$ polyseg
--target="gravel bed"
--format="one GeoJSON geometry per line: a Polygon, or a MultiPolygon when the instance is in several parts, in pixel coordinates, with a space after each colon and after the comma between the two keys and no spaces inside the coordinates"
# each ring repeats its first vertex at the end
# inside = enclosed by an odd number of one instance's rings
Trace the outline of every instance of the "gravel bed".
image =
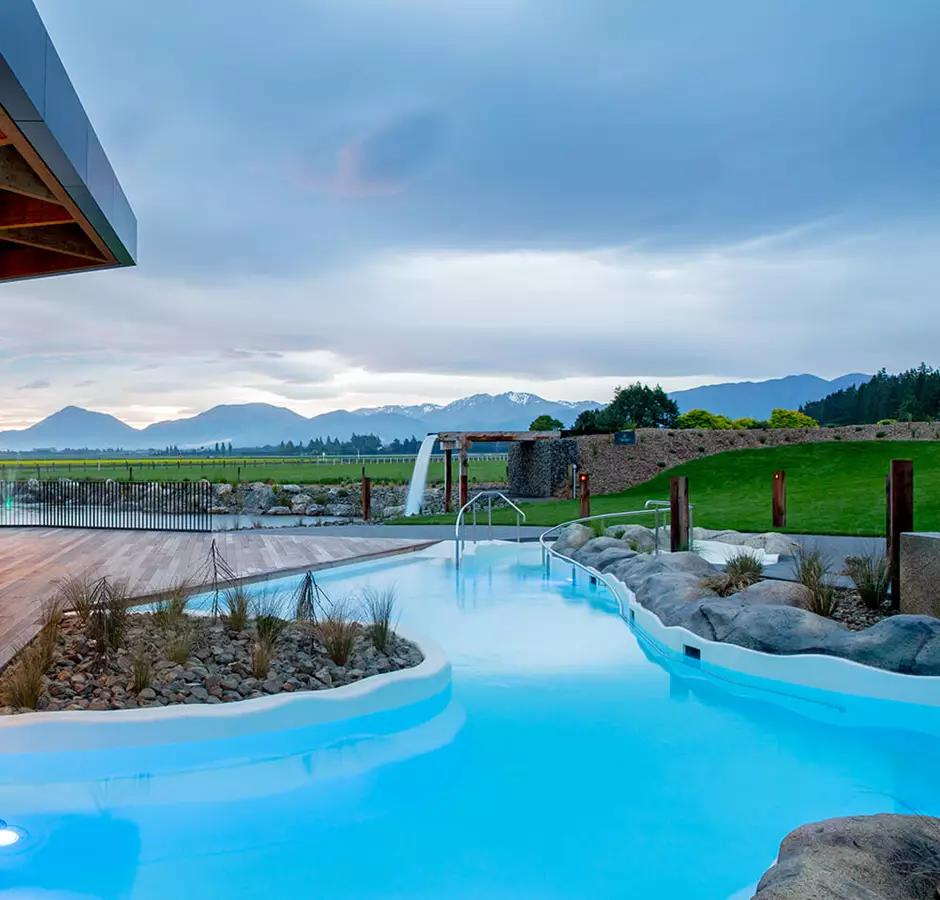
{"type": "Polygon", "coordinates": [[[836,588],[836,594],[838,601],[838,606],[832,618],[846,626],[850,631],[860,631],[871,626],[884,619],[897,613],[885,606],[877,610],[869,609],[861,600],[858,594],[854,589],[844,588],[836,588]]]}
{"type": "MultiPolygon", "coordinates": [[[[60,627],[54,659],[43,680],[43,690],[36,707],[39,711],[128,709],[186,704],[212,704],[227,703],[285,692],[324,690],[417,665],[424,659],[418,647],[392,632],[384,650],[377,650],[365,628],[358,626],[354,647],[345,665],[339,665],[329,658],[314,626],[289,621],[279,638],[268,670],[261,679],[252,674],[253,625],[238,633],[205,617],[185,616],[184,625],[193,637],[193,648],[185,665],[167,659],[167,647],[175,634],[158,629],[149,613],[133,613],[122,648],[105,661],[98,658],[93,641],[87,638],[77,617],[67,617],[60,627]],[[142,652],[152,663],[152,684],[135,693],[133,675],[133,652],[142,652]]],[[[0,706],[0,716],[35,710],[0,706]]]]}

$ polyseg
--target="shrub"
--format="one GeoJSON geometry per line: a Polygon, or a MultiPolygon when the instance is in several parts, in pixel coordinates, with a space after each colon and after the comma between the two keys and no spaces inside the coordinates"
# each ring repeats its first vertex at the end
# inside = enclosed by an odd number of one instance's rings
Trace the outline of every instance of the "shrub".
{"type": "Polygon", "coordinates": [[[303,623],[316,623],[317,616],[316,607],[319,591],[312,573],[308,570],[295,592],[294,603],[294,612],[296,620],[303,623]]]}
{"type": "Polygon", "coordinates": [[[228,628],[236,632],[243,632],[248,625],[250,606],[250,598],[246,589],[242,586],[237,586],[225,591],[224,600],[226,612],[224,616],[224,621],[228,628]]]}
{"type": "Polygon", "coordinates": [[[733,427],[732,421],[726,416],[712,413],[703,409],[692,409],[678,416],[675,421],[674,427],[678,429],[706,429],[729,430],[733,427]]]}
{"type": "Polygon", "coordinates": [[[881,419],[876,422],[877,425],[887,425],[894,424],[898,421],[896,419],[884,418],[886,419],[881,419]]]}
{"type": "Polygon", "coordinates": [[[135,693],[139,693],[143,690],[152,686],[153,676],[153,666],[149,657],[143,647],[139,646],[134,651],[132,658],[132,687],[135,693]]]}
{"type": "Polygon", "coordinates": [[[767,437],[763,435],[760,435],[758,439],[760,444],[762,444],[762,445],[767,443],[767,437]]]}
{"type": "Polygon", "coordinates": [[[601,537],[605,536],[606,527],[604,519],[593,519],[584,524],[594,533],[595,537],[601,537]]]}
{"type": "Polygon", "coordinates": [[[819,427],[818,422],[807,415],[796,410],[788,410],[779,408],[772,410],[771,416],[769,424],[771,428],[809,428],[814,429],[819,427]]]}
{"type": "Polygon", "coordinates": [[[397,597],[395,586],[389,586],[380,590],[369,588],[364,589],[362,593],[363,604],[368,621],[367,630],[375,648],[380,651],[384,651],[388,643],[388,639],[393,627],[393,619],[397,597]]]}
{"type": "Polygon", "coordinates": [[[887,597],[891,581],[891,568],[887,556],[881,552],[871,552],[865,555],[846,557],[844,574],[851,578],[862,601],[867,608],[874,610],[880,609],[887,597]]]}
{"type": "Polygon", "coordinates": [[[841,434],[837,433],[832,438],[836,441],[841,441],[843,438],[841,434]]]}
{"type": "Polygon", "coordinates": [[[4,704],[17,708],[35,709],[42,694],[43,684],[43,677],[46,671],[42,650],[37,643],[19,649],[15,662],[10,670],[5,674],[0,690],[0,695],[4,704]]]}
{"type": "Polygon", "coordinates": [[[795,578],[809,590],[807,608],[812,612],[825,617],[832,617],[838,606],[834,586],[826,580],[831,572],[831,565],[820,549],[801,546],[797,551],[794,566],[795,578]]]}
{"type": "Polygon", "coordinates": [[[337,665],[346,665],[354,649],[356,637],[358,632],[358,623],[353,620],[349,612],[349,607],[346,601],[333,602],[324,613],[318,625],[319,636],[330,659],[337,665]]]}
{"type": "Polygon", "coordinates": [[[40,623],[41,628],[36,641],[42,659],[43,671],[47,671],[53,663],[58,639],[59,631],[63,616],[62,600],[60,596],[56,596],[44,602],[42,606],[40,623]]]}

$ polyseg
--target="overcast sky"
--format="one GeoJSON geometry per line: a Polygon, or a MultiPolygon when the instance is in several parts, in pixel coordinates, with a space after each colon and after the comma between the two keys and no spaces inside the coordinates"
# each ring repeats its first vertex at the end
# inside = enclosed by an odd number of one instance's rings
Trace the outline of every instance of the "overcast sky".
{"type": "Polygon", "coordinates": [[[0,288],[0,425],[17,428],[70,402],[111,412],[137,425],[226,402],[267,401],[311,414],[333,408],[455,398],[475,391],[532,390],[553,399],[606,399],[615,384],[640,377],[674,388],[718,380],[758,379],[808,371],[825,376],[934,362],[940,323],[940,3],[931,0],[267,0],[37,0],[41,13],[136,212],[141,239],[137,269],[54,278],[0,288]]]}

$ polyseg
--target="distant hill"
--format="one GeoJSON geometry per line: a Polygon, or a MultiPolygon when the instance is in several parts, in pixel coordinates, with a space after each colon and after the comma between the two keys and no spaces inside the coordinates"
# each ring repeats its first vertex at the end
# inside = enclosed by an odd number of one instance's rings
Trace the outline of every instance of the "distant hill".
{"type": "MultiPolygon", "coordinates": [[[[378,435],[385,443],[433,432],[453,430],[525,430],[538,415],[551,415],[570,427],[579,413],[603,405],[593,401],[550,401],[531,393],[509,392],[496,395],[476,394],[445,405],[431,404],[338,410],[307,418],[287,408],[261,403],[217,406],[191,417],[160,422],[138,430],[109,415],[70,406],[25,429],[0,432],[0,449],[15,450],[54,449],[121,449],[132,451],[176,445],[182,448],[212,447],[216,443],[231,443],[236,447],[254,447],[330,437],[348,440],[353,433],[378,435]]],[[[766,418],[774,407],[796,408],[847,386],[867,382],[870,376],[856,374],[829,381],[810,375],[799,375],[765,382],[712,385],[671,393],[681,409],[703,408],[735,418],[742,416],[766,418]]]]}
{"type": "Polygon", "coordinates": [[[378,435],[385,443],[442,430],[525,430],[533,419],[544,413],[560,418],[566,425],[572,423],[580,411],[602,405],[594,402],[552,402],[532,394],[512,392],[498,395],[478,394],[446,405],[426,404],[418,406],[367,408],[352,411],[338,410],[307,418],[287,408],[261,403],[216,406],[195,416],[156,423],[138,430],[112,416],[70,406],[25,429],[0,432],[0,449],[22,451],[40,449],[122,449],[131,451],[176,445],[182,448],[212,447],[216,443],[230,443],[237,447],[252,447],[330,437],[346,440],[354,433],[378,435]]]}
{"type": "Polygon", "coordinates": [[[812,374],[793,375],[760,382],[744,382],[710,385],[669,393],[670,397],[678,403],[681,412],[700,408],[732,418],[748,417],[768,419],[773,408],[796,409],[810,402],[819,400],[834,392],[869,381],[870,375],[853,373],[828,381],[812,374]]]}

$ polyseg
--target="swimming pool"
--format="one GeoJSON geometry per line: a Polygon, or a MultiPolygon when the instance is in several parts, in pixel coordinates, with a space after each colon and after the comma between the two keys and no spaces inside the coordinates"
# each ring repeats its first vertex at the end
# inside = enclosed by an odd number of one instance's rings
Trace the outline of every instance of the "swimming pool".
{"type": "Polygon", "coordinates": [[[890,811],[940,812],[940,740],[933,715],[910,709],[901,728],[869,728],[864,702],[846,706],[836,694],[800,700],[755,686],[728,683],[660,653],[622,621],[611,595],[557,563],[546,576],[537,546],[485,546],[464,558],[459,575],[449,555],[419,554],[324,573],[318,580],[333,595],[367,584],[398,586],[402,623],[441,644],[453,664],[452,691],[410,708],[348,722],[233,740],[116,751],[5,757],[0,775],[0,818],[26,832],[25,840],[0,850],[0,897],[201,898],[607,898],[724,900],[747,896],[789,830],[808,821],[836,815],[890,811]]]}

